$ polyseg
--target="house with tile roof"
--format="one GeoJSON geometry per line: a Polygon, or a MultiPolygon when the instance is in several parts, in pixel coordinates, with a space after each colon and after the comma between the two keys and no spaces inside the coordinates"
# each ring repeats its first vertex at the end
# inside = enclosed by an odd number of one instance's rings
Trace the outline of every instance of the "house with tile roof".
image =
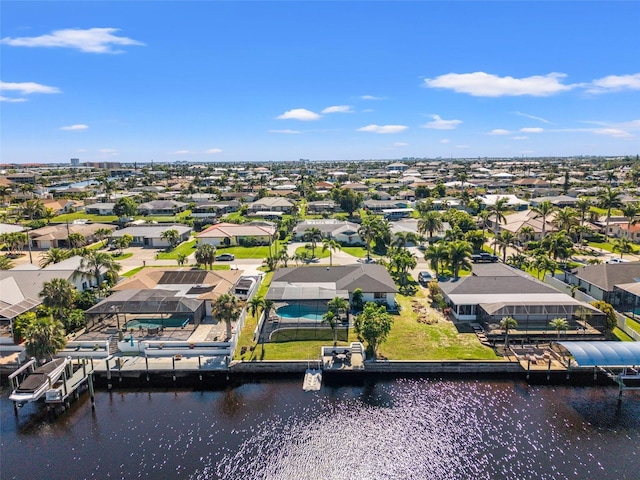
{"type": "Polygon", "coordinates": [[[276,225],[270,222],[257,221],[240,224],[230,223],[219,223],[211,226],[196,235],[198,245],[207,244],[215,246],[236,246],[241,245],[250,239],[258,244],[268,245],[272,242],[277,230],[276,225]]]}

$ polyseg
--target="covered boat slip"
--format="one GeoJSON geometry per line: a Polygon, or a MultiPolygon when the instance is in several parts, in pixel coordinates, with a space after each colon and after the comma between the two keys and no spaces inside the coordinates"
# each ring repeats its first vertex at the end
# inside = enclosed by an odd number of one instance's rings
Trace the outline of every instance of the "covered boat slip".
{"type": "Polygon", "coordinates": [[[598,342],[578,341],[574,342],[562,341],[557,343],[570,353],[578,367],[592,367],[595,374],[598,370],[618,384],[620,397],[624,390],[635,390],[640,389],[640,342],[632,342],[602,341],[598,342]]]}
{"type": "Polygon", "coordinates": [[[12,392],[9,398],[15,402],[27,402],[39,400],[45,393],[48,389],[52,388],[53,384],[58,380],[71,359],[65,358],[57,358],[37,368],[31,370],[35,364],[35,360],[30,361],[21,368],[9,376],[12,392]],[[15,379],[24,375],[27,375],[16,385],[15,379]]]}

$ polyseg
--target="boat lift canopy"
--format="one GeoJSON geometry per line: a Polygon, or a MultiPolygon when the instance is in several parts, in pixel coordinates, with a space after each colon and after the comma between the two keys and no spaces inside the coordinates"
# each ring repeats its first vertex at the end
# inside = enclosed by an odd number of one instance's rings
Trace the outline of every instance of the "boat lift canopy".
{"type": "Polygon", "coordinates": [[[597,341],[562,341],[558,343],[568,350],[574,358],[578,365],[582,367],[628,367],[640,365],[640,342],[597,341]]]}

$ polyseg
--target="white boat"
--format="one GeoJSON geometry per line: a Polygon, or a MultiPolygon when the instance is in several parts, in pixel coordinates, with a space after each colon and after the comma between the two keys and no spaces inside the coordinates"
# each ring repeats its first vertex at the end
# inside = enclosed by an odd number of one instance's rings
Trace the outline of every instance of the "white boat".
{"type": "Polygon", "coordinates": [[[37,368],[24,379],[12,393],[8,398],[14,402],[23,403],[37,401],[57,382],[62,375],[67,365],[71,360],[68,358],[57,358],[37,368]]]}
{"type": "Polygon", "coordinates": [[[303,386],[303,391],[316,391],[320,390],[321,386],[322,378],[322,370],[318,369],[314,369],[308,368],[306,371],[303,386]]]}

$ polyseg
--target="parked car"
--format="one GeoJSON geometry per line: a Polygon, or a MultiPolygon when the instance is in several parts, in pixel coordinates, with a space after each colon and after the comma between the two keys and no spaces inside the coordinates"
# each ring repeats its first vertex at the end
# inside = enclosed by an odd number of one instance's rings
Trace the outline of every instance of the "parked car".
{"type": "Polygon", "coordinates": [[[489,253],[483,252],[484,253],[475,254],[471,256],[471,258],[472,262],[476,263],[489,262],[494,263],[498,261],[500,259],[495,255],[493,255],[489,253]]]}
{"type": "Polygon", "coordinates": [[[430,272],[426,271],[420,271],[418,275],[418,282],[423,285],[427,285],[432,279],[433,281],[433,277],[430,272]]]}
{"type": "Polygon", "coordinates": [[[227,253],[222,253],[224,254],[217,255],[215,258],[216,261],[231,261],[235,260],[235,256],[233,254],[227,253]]]}

